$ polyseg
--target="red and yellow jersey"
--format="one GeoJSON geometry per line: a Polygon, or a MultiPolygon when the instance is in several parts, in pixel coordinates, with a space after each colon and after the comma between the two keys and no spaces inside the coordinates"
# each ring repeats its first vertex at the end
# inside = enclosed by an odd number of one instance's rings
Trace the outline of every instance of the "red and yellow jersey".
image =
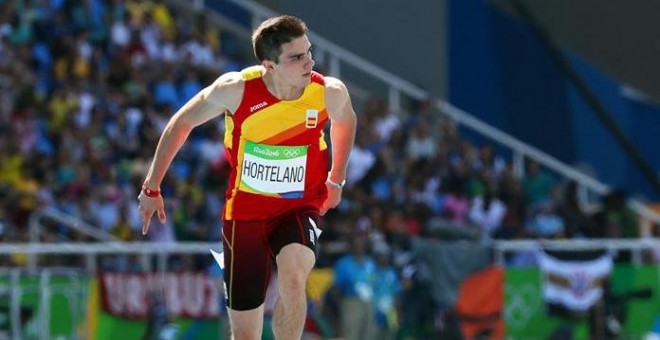
{"type": "Polygon", "coordinates": [[[305,88],[301,97],[295,100],[280,100],[270,93],[262,78],[261,68],[257,66],[244,69],[242,73],[245,84],[243,98],[236,112],[226,117],[225,144],[229,161],[232,168],[230,175],[223,216],[227,220],[261,220],[282,214],[295,208],[307,206],[319,209],[327,195],[325,184],[328,170],[328,149],[324,139],[323,129],[328,120],[324,95],[325,86],[323,76],[313,71],[311,77],[311,83],[305,88]]]}

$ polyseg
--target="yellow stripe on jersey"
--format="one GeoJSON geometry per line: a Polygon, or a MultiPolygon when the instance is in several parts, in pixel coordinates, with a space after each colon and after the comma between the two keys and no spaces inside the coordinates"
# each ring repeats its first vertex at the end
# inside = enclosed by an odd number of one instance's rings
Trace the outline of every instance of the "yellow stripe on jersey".
{"type": "Polygon", "coordinates": [[[320,147],[318,148],[322,151],[327,149],[328,148],[327,144],[325,140],[325,135],[323,131],[321,131],[321,134],[319,142],[320,147]]]}
{"type": "MultiPolygon", "coordinates": [[[[232,188],[231,197],[226,203],[225,210],[226,219],[230,220],[233,219],[233,214],[234,198],[236,197],[240,183],[241,179],[241,173],[238,173],[235,178],[235,181],[232,188]]],[[[239,142],[237,153],[237,162],[236,167],[240,168],[242,165],[245,146],[245,142],[239,142]]]]}
{"type": "Polygon", "coordinates": [[[243,183],[242,190],[246,192],[255,194],[259,194],[264,196],[277,197],[281,197],[281,196],[277,194],[265,193],[258,191],[245,183],[243,183]]]}
{"type": "Polygon", "coordinates": [[[262,76],[262,67],[258,65],[256,65],[243,69],[241,72],[244,80],[246,81],[258,78],[262,76]]]}
{"type": "Polygon", "coordinates": [[[234,124],[232,116],[231,116],[227,114],[225,116],[225,130],[224,143],[226,148],[231,149],[233,146],[233,134],[234,124]]]}
{"type": "Polygon", "coordinates": [[[295,101],[281,101],[265,108],[247,118],[242,124],[242,136],[241,140],[248,140],[256,142],[261,142],[270,139],[279,134],[305,123],[307,109],[314,108],[324,108],[324,101],[323,97],[324,85],[313,83],[306,87],[305,91],[302,97],[295,101]]]}

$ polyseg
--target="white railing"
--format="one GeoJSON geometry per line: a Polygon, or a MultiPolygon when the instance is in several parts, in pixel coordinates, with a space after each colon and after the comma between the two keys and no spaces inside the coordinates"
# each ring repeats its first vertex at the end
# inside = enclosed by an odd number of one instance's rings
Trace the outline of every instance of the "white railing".
{"type": "MultiPolygon", "coordinates": [[[[52,207],[47,207],[43,208],[39,208],[31,214],[28,222],[30,237],[30,242],[37,245],[40,241],[40,236],[43,230],[43,220],[50,220],[64,225],[84,235],[88,236],[97,241],[119,241],[119,239],[97,227],[91,225],[81,220],[80,218],[66,214],[52,207]]],[[[29,256],[28,261],[29,267],[33,268],[36,264],[36,258],[33,256],[29,256]]]]}
{"type": "MultiPolygon", "coordinates": [[[[26,243],[0,244],[0,255],[7,255],[21,253],[33,256],[54,255],[79,255],[87,258],[86,267],[87,271],[92,273],[97,271],[96,265],[98,257],[106,255],[123,255],[134,254],[143,255],[143,263],[147,270],[152,270],[149,259],[150,256],[156,256],[159,260],[157,269],[162,271],[166,270],[166,260],[169,255],[176,254],[207,254],[212,257],[210,250],[222,252],[222,245],[218,242],[167,243],[167,244],[147,242],[105,242],[103,243],[44,243],[26,243]]],[[[494,241],[492,245],[499,263],[503,263],[502,258],[505,253],[511,253],[536,250],[541,248],[555,250],[609,250],[615,252],[626,250],[633,252],[633,263],[641,263],[643,251],[660,251],[660,239],[655,238],[645,238],[643,239],[582,239],[560,240],[520,240],[494,241]]]]}
{"type": "MultiPolygon", "coordinates": [[[[489,125],[466,112],[441,99],[435,99],[435,105],[442,112],[457,122],[484,135],[489,138],[513,150],[514,165],[518,174],[522,174],[525,156],[534,159],[544,166],[578,183],[582,192],[589,190],[596,194],[601,195],[609,191],[610,187],[543,152],[520,141],[506,133],[489,125]]],[[[401,96],[404,94],[415,100],[427,100],[432,98],[428,92],[413,84],[379,67],[313,32],[309,32],[310,39],[314,42],[316,50],[323,54],[322,58],[327,58],[330,74],[334,76],[341,76],[341,62],[361,70],[370,76],[388,85],[388,101],[393,112],[400,112],[401,106],[401,96]]],[[[263,19],[279,14],[274,11],[252,0],[229,0],[252,13],[253,25],[258,25],[263,19]]],[[[631,199],[628,205],[644,219],[642,224],[647,226],[649,222],[660,223],[660,215],[645,206],[642,202],[631,199]]],[[[648,235],[648,230],[641,230],[644,235],[648,235]]]]}
{"type": "Polygon", "coordinates": [[[152,264],[148,255],[154,255],[157,260],[157,269],[163,271],[167,266],[167,256],[173,254],[210,254],[211,249],[218,252],[222,252],[222,245],[219,241],[214,243],[194,242],[170,243],[138,242],[103,242],[101,243],[14,243],[0,244],[0,254],[27,254],[31,260],[28,264],[28,269],[35,270],[38,266],[38,257],[44,255],[75,255],[84,256],[86,269],[90,272],[96,272],[98,267],[98,260],[100,256],[109,255],[124,255],[133,254],[146,255],[139,259],[141,267],[152,271],[152,264]]]}
{"type": "Polygon", "coordinates": [[[210,255],[210,249],[221,252],[222,246],[220,242],[190,242],[168,243],[142,242],[103,242],[101,243],[8,243],[0,244],[0,255],[4,255],[20,253],[39,255],[51,254],[66,255],[95,255],[118,254],[143,254],[147,255],[164,253],[169,254],[178,254],[185,253],[189,254],[200,253],[205,253],[210,255]]]}
{"type": "Polygon", "coordinates": [[[30,233],[30,241],[35,243],[39,241],[39,237],[42,231],[43,227],[42,221],[50,219],[75,230],[80,233],[90,237],[97,241],[119,241],[119,239],[107,232],[83,221],[80,218],[66,214],[52,207],[47,207],[38,209],[31,214],[28,222],[30,233]]]}
{"type": "Polygon", "coordinates": [[[637,264],[642,263],[643,251],[660,251],[660,239],[654,238],[644,238],[642,239],[582,239],[560,240],[520,240],[498,241],[494,242],[494,246],[497,263],[503,264],[503,254],[508,253],[526,251],[535,251],[539,249],[558,250],[586,251],[591,250],[607,250],[615,253],[621,251],[631,251],[632,255],[632,263],[637,264]]]}
{"type": "MultiPolygon", "coordinates": [[[[524,143],[516,139],[510,135],[489,125],[470,115],[466,112],[458,108],[443,100],[437,100],[436,105],[442,112],[454,120],[478,132],[511,149],[514,154],[514,166],[521,175],[525,157],[534,159],[539,163],[565,177],[576,181],[583,189],[587,189],[599,195],[605,194],[610,190],[609,186],[583,173],[540,150],[524,143]]],[[[631,199],[628,203],[630,207],[646,220],[656,223],[660,223],[660,216],[656,213],[637,200],[631,199]]]]}

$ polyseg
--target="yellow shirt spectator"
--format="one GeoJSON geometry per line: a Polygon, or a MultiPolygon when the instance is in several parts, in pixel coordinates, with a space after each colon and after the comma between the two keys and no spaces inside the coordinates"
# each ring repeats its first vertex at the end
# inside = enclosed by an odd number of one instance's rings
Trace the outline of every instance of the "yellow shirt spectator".
{"type": "Polygon", "coordinates": [[[21,171],[23,163],[23,157],[19,154],[14,154],[12,155],[0,155],[0,184],[7,184],[14,188],[16,187],[21,180],[21,171]]]}
{"type": "Polygon", "coordinates": [[[66,122],[67,119],[75,108],[77,107],[77,100],[72,95],[68,95],[63,91],[58,94],[54,96],[51,100],[49,104],[49,108],[51,115],[49,123],[49,128],[56,130],[60,129],[66,122]]]}
{"type": "Polygon", "coordinates": [[[152,15],[155,22],[161,27],[166,38],[173,38],[175,35],[176,28],[175,30],[174,20],[170,11],[166,4],[161,1],[157,1],[152,8],[152,15]]]}

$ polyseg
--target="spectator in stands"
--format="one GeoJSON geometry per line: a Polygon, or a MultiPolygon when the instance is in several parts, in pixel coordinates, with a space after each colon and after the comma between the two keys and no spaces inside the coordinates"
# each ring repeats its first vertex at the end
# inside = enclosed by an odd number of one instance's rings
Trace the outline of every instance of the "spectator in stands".
{"type": "Polygon", "coordinates": [[[116,15],[113,19],[112,25],[110,29],[110,34],[112,46],[114,48],[123,49],[127,47],[131,40],[132,32],[134,29],[132,19],[129,12],[123,15],[116,15]]]}
{"type": "Polygon", "coordinates": [[[541,238],[563,238],[565,233],[564,222],[557,213],[554,205],[552,201],[548,200],[548,201],[538,203],[532,207],[532,215],[527,224],[527,230],[530,236],[541,238]]]}
{"type": "Polygon", "coordinates": [[[96,196],[89,209],[94,213],[90,214],[93,219],[92,224],[107,232],[108,232],[120,222],[120,193],[114,185],[106,184],[99,189],[100,192],[96,196]]]}
{"type": "Polygon", "coordinates": [[[484,236],[488,238],[493,238],[495,234],[501,226],[502,222],[507,210],[506,206],[498,197],[494,184],[488,183],[485,188],[484,194],[476,197],[472,200],[469,215],[470,222],[478,226],[482,231],[484,236]]]}
{"type": "Polygon", "coordinates": [[[362,232],[356,232],[351,235],[350,241],[350,253],[339,259],[334,266],[335,278],[332,291],[340,302],[339,316],[341,320],[341,335],[348,340],[372,339],[375,329],[375,318],[373,305],[374,293],[374,287],[376,276],[376,263],[368,253],[368,241],[367,234],[362,232]]]}
{"type": "Polygon", "coordinates": [[[485,170],[485,174],[489,180],[497,180],[502,174],[506,168],[506,161],[500,156],[496,154],[492,144],[485,143],[479,148],[478,155],[473,164],[474,170],[477,171],[485,170]]]}
{"type": "Polygon", "coordinates": [[[409,162],[413,162],[421,158],[431,158],[436,152],[437,143],[431,134],[428,126],[423,123],[413,127],[412,133],[408,140],[406,147],[406,154],[409,162]]]}
{"type": "Polygon", "coordinates": [[[589,217],[583,210],[578,199],[578,185],[575,181],[570,181],[564,190],[563,196],[558,208],[558,213],[565,225],[565,233],[567,238],[585,237],[593,230],[592,221],[589,217]]]}
{"type": "Polygon", "coordinates": [[[356,183],[360,182],[363,178],[372,168],[376,162],[376,157],[372,151],[368,147],[369,142],[372,140],[373,136],[369,135],[369,131],[364,131],[360,130],[360,132],[356,134],[356,141],[350,155],[347,173],[347,185],[350,189],[356,183]]]}
{"type": "Polygon", "coordinates": [[[168,310],[165,298],[165,293],[161,291],[151,291],[147,299],[148,303],[148,311],[147,328],[141,338],[143,340],[175,339],[179,331],[173,321],[168,310]]]}
{"type": "Polygon", "coordinates": [[[433,99],[428,99],[424,100],[413,102],[413,106],[406,116],[403,128],[408,132],[412,131],[416,125],[425,125],[429,130],[433,132],[434,138],[436,142],[443,139],[442,134],[441,125],[446,122],[443,122],[444,116],[435,110],[433,99]]]}
{"type": "Polygon", "coordinates": [[[526,201],[533,205],[541,203],[550,199],[551,197],[551,192],[554,182],[551,176],[546,172],[541,169],[539,164],[534,159],[528,159],[525,175],[522,181],[522,186],[526,201]]]}
{"type": "Polygon", "coordinates": [[[637,238],[640,236],[639,231],[639,224],[634,212],[627,206],[627,195],[625,191],[621,189],[614,189],[602,198],[602,209],[594,215],[594,230],[590,233],[589,237],[620,238],[637,238]]]}
{"type": "Polygon", "coordinates": [[[466,183],[462,177],[456,177],[447,182],[447,193],[444,198],[443,205],[442,216],[448,219],[457,226],[464,226],[468,220],[469,210],[470,203],[466,195],[465,188],[466,183]]]}
{"type": "Polygon", "coordinates": [[[380,100],[374,100],[370,103],[369,114],[371,117],[374,130],[379,141],[387,142],[393,134],[393,132],[400,127],[401,123],[397,113],[388,108],[385,102],[380,100]]]}
{"type": "Polygon", "coordinates": [[[110,228],[110,233],[114,236],[120,240],[125,241],[132,241],[136,240],[138,234],[136,229],[132,226],[136,225],[131,223],[130,211],[129,204],[123,203],[119,208],[119,216],[116,223],[110,228]]]}
{"type": "Polygon", "coordinates": [[[394,340],[398,326],[398,298],[400,287],[398,273],[394,266],[391,263],[392,254],[389,246],[385,242],[380,242],[373,245],[373,251],[376,262],[375,280],[374,287],[374,297],[375,331],[372,340],[394,340]]]}
{"type": "Polygon", "coordinates": [[[414,204],[420,204],[426,206],[429,210],[437,213],[441,213],[443,199],[439,193],[439,190],[442,183],[434,168],[434,164],[428,158],[421,158],[409,165],[407,170],[406,187],[408,201],[414,204]]]}
{"type": "Polygon", "coordinates": [[[498,182],[498,191],[502,201],[506,206],[506,212],[502,220],[501,227],[495,234],[495,238],[509,239],[514,238],[520,238],[525,236],[524,227],[527,217],[527,203],[524,198],[520,181],[515,177],[511,163],[505,169],[498,182]]]}
{"type": "Polygon", "coordinates": [[[405,265],[401,270],[401,289],[399,298],[400,302],[400,324],[397,339],[434,339],[436,306],[431,295],[430,287],[418,279],[419,274],[416,266],[413,262],[405,265]]]}

